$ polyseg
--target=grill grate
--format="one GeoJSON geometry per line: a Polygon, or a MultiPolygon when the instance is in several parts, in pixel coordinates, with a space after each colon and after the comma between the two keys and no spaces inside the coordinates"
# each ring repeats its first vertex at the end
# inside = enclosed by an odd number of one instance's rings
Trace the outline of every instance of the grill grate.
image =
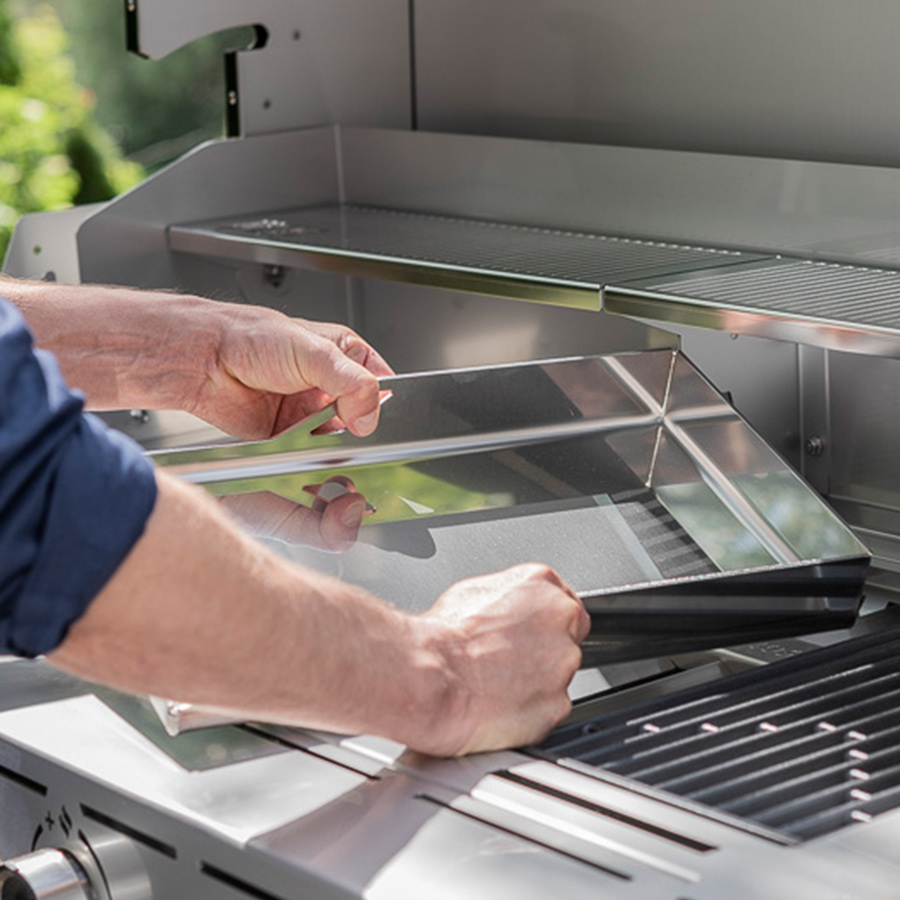
{"type": "Polygon", "coordinates": [[[463,269],[508,274],[520,277],[581,285],[597,289],[610,281],[657,277],[761,258],[753,254],[670,243],[518,225],[365,206],[345,205],[298,210],[263,219],[217,223],[216,231],[258,242],[269,241],[298,248],[324,249],[374,256],[393,261],[418,261],[463,269]]]}
{"type": "Polygon", "coordinates": [[[900,634],[890,633],[861,638],[734,676],[709,685],[605,715],[556,731],[540,749],[559,759],[576,759],[800,839],[809,839],[900,806],[900,634]]]}
{"type": "Polygon", "coordinates": [[[642,288],[665,294],[745,308],[749,310],[771,312],[854,326],[892,330],[900,329],[900,272],[832,263],[805,260],[781,264],[775,263],[741,271],[722,271],[671,281],[647,283],[642,288]]]}

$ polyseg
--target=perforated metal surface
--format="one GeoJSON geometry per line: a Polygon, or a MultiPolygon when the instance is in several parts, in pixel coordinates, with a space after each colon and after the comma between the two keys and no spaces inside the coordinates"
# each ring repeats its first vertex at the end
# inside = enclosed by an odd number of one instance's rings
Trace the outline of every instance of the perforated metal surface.
{"type": "Polygon", "coordinates": [[[352,274],[374,275],[404,280],[396,266],[428,267],[428,282],[444,287],[446,278],[460,272],[486,273],[510,280],[576,288],[595,294],[605,283],[668,276],[683,272],[755,260],[760,256],[738,252],[579,232],[574,232],[362,206],[345,205],[281,212],[250,219],[207,222],[170,228],[170,243],[173,249],[189,252],[231,256],[247,255],[250,245],[292,251],[293,255],[278,258],[286,264],[304,265],[301,255],[329,254],[332,268],[352,274]],[[366,262],[365,270],[357,270],[360,261],[366,262]]]}
{"type": "Polygon", "coordinates": [[[800,839],[808,839],[900,807],[900,636],[895,632],[860,639],[782,662],[693,690],[600,717],[555,733],[543,747],[554,756],[578,760],[628,777],[800,839]]]}
{"type": "Polygon", "coordinates": [[[612,313],[720,329],[880,355],[900,356],[900,271],[798,259],[778,259],[745,252],[354,205],[332,205],[257,216],[173,226],[169,229],[170,248],[179,252],[249,260],[270,264],[303,267],[593,309],[600,308],[599,291],[603,291],[603,308],[612,313]]]}
{"type": "Polygon", "coordinates": [[[633,285],[619,285],[607,289],[605,307],[614,312],[738,331],[749,331],[763,335],[876,354],[897,355],[900,351],[900,271],[805,260],[774,260],[752,265],[669,279],[649,279],[633,285]]]}
{"type": "Polygon", "coordinates": [[[807,261],[797,261],[782,265],[774,265],[738,272],[719,272],[672,282],[660,282],[653,287],[661,293],[673,293],[712,301],[879,328],[900,329],[900,272],[880,269],[807,261]]]}

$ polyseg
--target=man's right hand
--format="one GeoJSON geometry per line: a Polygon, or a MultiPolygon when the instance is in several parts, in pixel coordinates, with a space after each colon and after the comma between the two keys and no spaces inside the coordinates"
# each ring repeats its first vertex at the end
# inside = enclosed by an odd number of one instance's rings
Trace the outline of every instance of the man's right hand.
{"type": "Polygon", "coordinates": [[[418,750],[443,756],[520,746],[538,741],[567,716],[572,707],[566,690],[581,661],[580,645],[590,631],[590,619],[577,595],[552,569],[540,564],[523,564],[504,571],[459,582],[444,593],[433,608],[415,620],[418,626],[431,631],[430,646],[442,655],[453,680],[454,700],[439,722],[431,721],[428,732],[408,738],[407,743],[418,750]]]}

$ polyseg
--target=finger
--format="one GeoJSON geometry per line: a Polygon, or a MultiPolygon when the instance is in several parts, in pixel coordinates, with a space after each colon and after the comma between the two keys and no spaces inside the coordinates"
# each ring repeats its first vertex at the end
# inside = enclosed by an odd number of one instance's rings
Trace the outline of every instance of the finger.
{"type": "Polygon", "coordinates": [[[368,370],[348,358],[331,342],[319,339],[306,355],[298,348],[298,367],[307,385],[312,384],[335,400],[339,417],[355,435],[362,436],[370,434],[377,425],[379,413],[379,390],[377,378],[368,370]]]}
{"type": "MultiPolygon", "coordinates": [[[[299,393],[284,396],[280,405],[272,432],[272,436],[277,436],[328,406],[331,402],[331,398],[322,391],[312,389],[299,393]]],[[[343,429],[344,425],[336,420],[332,419],[338,429],[343,429]]]]}
{"type": "Polygon", "coordinates": [[[220,504],[236,517],[245,529],[257,537],[272,538],[286,543],[318,546],[321,542],[319,531],[319,516],[310,509],[273,492],[261,491],[220,497],[220,504]]]}
{"type": "Polygon", "coordinates": [[[349,327],[334,323],[318,322],[302,320],[304,326],[331,341],[352,360],[368,370],[378,377],[393,375],[394,371],[382,356],[368,343],[349,327]]]}
{"type": "Polygon", "coordinates": [[[591,632],[591,618],[582,601],[577,599],[578,607],[573,636],[578,645],[581,645],[591,632]]]}
{"type": "Polygon", "coordinates": [[[574,599],[581,602],[576,592],[562,577],[557,571],[545,564],[539,563],[528,563],[524,565],[527,577],[533,577],[542,579],[558,587],[574,599]]]}
{"type": "Polygon", "coordinates": [[[355,334],[345,338],[338,343],[338,347],[351,359],[361,365],[377,377],[389,376],[395,374],[393,369],[381,355],[361,338],[355,334]]]}
{"type": "Polygon", "coordinates": [[[349,477],[342,475],[337,475],[330,477],[322,483],[306,485],[301,490],[313,497],[312,509],[321,514],[330,503],[355,490],[355,484],[349,477]]]}
{"type": "Polygon", "coordinates": [[[338,552],[348,549],[356,542],[359,530],[366,512],[366,502],[362,495],[350,493],[338,498],[328,503],[321,516],[319,524],[322,546],[326,549],[338,552]]]}

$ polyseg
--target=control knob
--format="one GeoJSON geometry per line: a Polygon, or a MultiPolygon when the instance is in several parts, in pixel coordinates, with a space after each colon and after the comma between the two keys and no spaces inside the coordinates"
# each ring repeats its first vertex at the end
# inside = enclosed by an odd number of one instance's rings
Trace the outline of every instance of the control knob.
{"type": "Polygon", "coordinates": [[[4,863],[0,867],[0,900],[42,900],[49,897],[55,900],[95,900],[96,895],[92,890],[87,874],[74,856],[63,850],[43,848],[4,863]]]}

